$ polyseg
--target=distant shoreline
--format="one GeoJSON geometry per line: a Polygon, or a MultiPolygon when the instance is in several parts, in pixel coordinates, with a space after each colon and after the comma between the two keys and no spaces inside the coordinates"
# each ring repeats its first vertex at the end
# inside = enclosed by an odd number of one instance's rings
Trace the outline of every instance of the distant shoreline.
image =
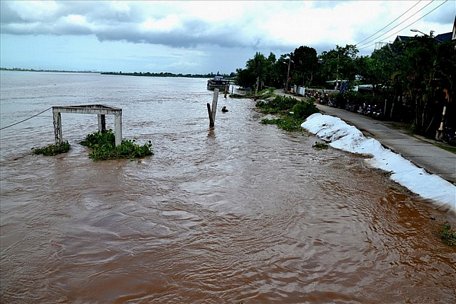
{"type": "Polygon", "coordinates": [[[10,71],[29,72],[49,72],[72,73],[99,73],[101,72],[93,71],[79,71],[63,70],[59,70],[41,69],[35,69],[17,68],[6,68],[0,67],[0,70],[3,71],[10,71]]]}
{"type": "MultiPolygon", "coordinates": [[[[175,77],[196,78],[212,78],[217,75],[212,73],[208,74],[184,74],[180,73],[176,74],[167,72],[154,73],[148,72],[127,72],[129,73],[121,72],[100,72],[100,74],[107,75],[113,75],[132,76],[153,77],[175,77]]],[[[221,74],[221,76],[225,77],[226,78],[232,77],[232,75],[221,74]]]]}
{"type": "MultiPolygon", "coordinates": [[[[180,73],[176,74],[167,72],[154,73],[148,72],[110,72],[88,71],[81,71],[61,70],[39,69],[14,68],[6,68],[0,67],[0,71],[9,71],[32,72],[52,72],[57,73],[55,72],[62,73],[93,73],[105,75],[133,76],[152,77],[174,77],[197,78],[212,78],[217,75],[213,73],[205,74],[184,74],[180,73]]],[[[233,75],[221,74],[223,77],[228,78],[233,77],[233,75]]]]}

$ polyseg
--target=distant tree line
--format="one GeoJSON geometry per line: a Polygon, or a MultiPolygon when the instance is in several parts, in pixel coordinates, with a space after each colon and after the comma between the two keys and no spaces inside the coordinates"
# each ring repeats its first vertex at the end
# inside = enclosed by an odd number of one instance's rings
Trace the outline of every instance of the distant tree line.
{"type": "Polygon", "coordinates": [[[120,71],[118,72],[103,72],[100,74],[109,75],[115,75],[136,76],[157,77],[176,77],[197,78],[212,78],[217,75],[221,75],[226,78],[234,77],[236,73],[226,74],[221,74],[217,73],[217,74],[212,73],[204,74],[184,74],[180,73],[176,74],[168,72],[161,72],[157,73],[151,72],[124,72],[120,71]]]}
{"type": "Polygon", "coordinates": [[[137,76],[160,77],[175,77],[198,78],[212,78],[217,75],[221,75],[225,78],[235,78],[235,72],[228,74],[221,74],[217,73],[217,74],[212,73],[202,74],[186,74],[178,73],[178,74],[167,72],[161,72],[157,73],[151,72],[121,72],[123,71],[115,72],[105,72],[83,71],[61,70],[40,69],[18,68],[8,68],[0,67],[0,70],[11,71],[18,71],[41,72],[55,72],[78,73],[99,73],[105,75],[114,75],[137,76]]]}
{"type": "Polygon", "coordinates": [[[10,68],[0,67],[0,70],[7,71],[14,71],[33,72],[44,72],[63,73],[97,73],[99,72],[84,70],[65,70],[45,69],[41,69],[21,68],[10,68]]]}
{"type": "Polygon", "coordinates": [[[419,36],[403,41],[396,41],[376,50],[369,56],[358,56],[358,50],[355,45],[338,46],[334,49],[317,54],[316,49],[306,46],[300,46],[290,53],[282,55],[277,59],[275,54],[271,53],[267,57],[258,52],[246,62],[245,67],[236,70],[236,84],[246,88],[256,88],[260,90],[265,87],[285,88],[294,85],[317,88],[326,88],[329,80],[343,80],[349,83],[349,90],[340,93],[336,98],[339,107],[344,107],[349,103],[376,103],[382,110],[382,118],[408,122],[415,132],[433,138],[441,126],[442,120],[447,128],[456,128],[455,86],[456,72],[456,49],[455,41],[441,42],[430,36],[419,36]],[[354,92],[350,89],[359,84],[370,84],[372,89],[367,93],[354,92]]]}

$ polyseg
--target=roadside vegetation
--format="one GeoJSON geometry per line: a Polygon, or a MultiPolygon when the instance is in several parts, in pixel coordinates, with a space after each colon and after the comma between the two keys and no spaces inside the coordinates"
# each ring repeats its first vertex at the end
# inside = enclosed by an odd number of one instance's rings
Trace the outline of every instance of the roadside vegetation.
{"type": "Polygon", "coordinates": [[[283,96],[277,96],[259,100],[255,105],[261,113],[276,115],[278,118],[265,119],[261,120],[263,124],[275,124],[280,128],[287,131],[297,131],[301,130],[301,124],[307,117],[314,113],[318,112],[313,99],[300,100],[293,97],[283,96]]]}
{"type": "Polygon", "coordinates": [[[142,146],[135,143],[135,140],[123,140],[120,146],[115,147],[115,136],[111,129],[104,132],[96,132],[88,135],[81,143],[81,145],[89,147],[91,150],[89,157],[94,160],[123,159],[141,158],[146,156],[153,155],[152,146],[150,141],[142,146]]]}
{"type": "Polygon", "coordinates": [[[236,83],[248,92],[258,92],[267,87],[281,88],[293,93],[293,86],[306,87],[306,94],[317,95],[317,102],[339,107],[378,119],[385,119],[405,124],[413,133],[440,140],[456,147],[456,107],[454,102],[456,89],[456,53],[454,49],[454,41],[444,41],[430,35],[418,36],[399,39],[376,50],[370,56],[358,56],[359,51],[355,45],[337,46],[333,49],[318,54],[314,48],[301,46],[289,53],[277,56],[272,52],[266,56],[259,52],[246,62],[245,67],[236,70],[236,83]],[[443,131],[440,127],[442,120],[444,124],[443,131]]]}

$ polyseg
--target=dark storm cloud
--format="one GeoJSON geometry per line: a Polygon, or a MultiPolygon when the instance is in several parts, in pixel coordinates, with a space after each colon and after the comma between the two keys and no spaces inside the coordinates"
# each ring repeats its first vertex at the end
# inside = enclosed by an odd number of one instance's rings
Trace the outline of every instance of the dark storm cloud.
{"type": "Polygon", "coordinates": [[[158,44],[176,47],[195,47],[201,44],[212,44],[224,47],[232,47],[239,43],[237,43],[229,39],[219,39],[218,35],[199,32],[192,30],[193,27],[187,28],[186,26],[185,30],[175,30],[167,32],[131,30],[128,26],[117,26],[116,28],[112,28],[105,30],[97,30],[92,33],[101,41],[114,41],[121,40],[134,43],[143,43],[158,44]]]}
{"type": "Polygon", "coordinates": [[[136,5],[129,5],[123,8],[117,9],[106,2],[99,2],[95,4],[87,2],[59,2],[57,6],[52,13],[47,12],[47,18],[42,18],[38,13],[26,16],[8,2],[2,2],[2,33],[18,35],[94,35],[101,41],[124,41],[138,43],[160,44],[175,47],[195,47],[199,45],[215,45],[223,47],[255,47],[264,41],[257,37],[250,39],[243,35],[243,24],[214,25],[201,20],[188,18],[179,20],[179,26],[163,29],[156,27],[144,28],[141,24],[151,18],[155,21],[160,21],[167,17],[167,10],[154,11],[152,15],[148,15],[136,5]]]}
{"type": "MultiPolygon", "coordinates": [[[[5,24],[14,23],[24,22],[24,21],[16,11],[12,10],[7,2],[4,2],[0,1],[0,18],[1,24],[5,24]]],[[[3,28],[2,31],[3,33],[3,28]]]]}
{"type": "MultiPolygon", "coordinates": [[[[16,35],[55,35],[92,36],[101,41],[119,41],[184,48],[194,48],[202,46],[215,46],[229,48],[247,48],[255,50],[265,49],[290,51],[302,44],[320,49],[320,45],[337,43],[342,44],[359,42],[385,24],[384,16],[374,16],[366,22],[364,17],[358,23],[356,16],[361,17],[372,11],[372,6],[358,1],[323,1],[247,2],[235,1],[227,3],[215,2],[201,2],[109,1],[1,1],[1,33],[16,35]],[[343,17],[349,15],[354,18],[343,17]],[[357,15],[352,16],[355,10],[357,15]]],[[[454,16],[454,2],[450,1],[439,10],[424,19],[435,22],[452,25],[454,16]]],[[[372,2],[378,6],[385,6],[389,11],[396,6],[383,3],[372,2]]]]}

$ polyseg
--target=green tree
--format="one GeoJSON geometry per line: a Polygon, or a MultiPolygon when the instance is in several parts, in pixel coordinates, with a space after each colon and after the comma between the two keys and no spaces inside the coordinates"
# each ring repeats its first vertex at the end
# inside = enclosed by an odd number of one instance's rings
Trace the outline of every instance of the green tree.
{"type": "Polygon", "coordinates": [[[340,79],[353,80],[355,79],[356,71],[355,61],[358,50],[355,45],[346,45],[345,47],[341,47],[337,45],[335,49],[328,51],[323,52],[319,57],[321,64],[321,77],[327,80],[340,79]]]}
{"type": "Polygon", "coordinates": [[[300,46],[291,54],[291,58],[294,63],[294,68],[292,71],[293,78],[293,82],[297,84],[302,84],[306,86],[310,86],[311,85],[318,68],[318,59],[316,50],[313,48],[305,46],[300,46]]]}
{"type": "MultiPolygon", "coordinates": [[[[258,89],[262,89],[266,75],[270,72],[271,68],[270,69],[271,64],[265,56],[258,51],[253,58],[249,59],[246,63],[245,69],[238,69],[236,83],[239,85],[246,87],[253,87],[258,84],[258,89]]],[[[275,59],[275,56],[270,56],[271,60],[275,59]]]]}
{"type": "Polygon", "coordinates": [[[253,72],[247,69],[237,69],[236,71],[236,75],[235,80],[236,84],[242,87],[246,88],[250,88],[254,86],[256,79],[256,78],[253,72]]]}
{"type": "Polygon", "coordinates": [[[404,82],[409,105],[413,112],[414,116],[413,125],[416,132],[420,134],[425,134],[433,114],[431,108],[434,90],[432,81],[435,77],[436,69],[436,45],[432,38],[424,37],[416,37],[408,42],[403,53],[403,58],[401,70],[401,77],[404,82]]]}

